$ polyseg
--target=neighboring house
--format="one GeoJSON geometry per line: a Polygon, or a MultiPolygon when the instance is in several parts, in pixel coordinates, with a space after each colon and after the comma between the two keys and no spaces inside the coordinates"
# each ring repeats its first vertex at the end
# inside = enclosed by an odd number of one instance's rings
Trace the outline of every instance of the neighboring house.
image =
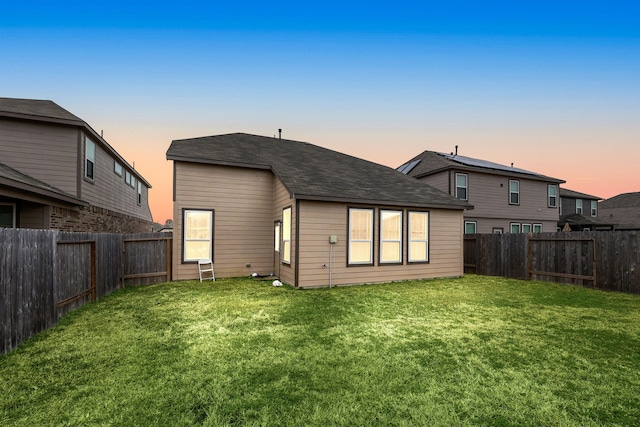
{"type": "Polygon", "coordinates": [[[454,277],[463,275],[463,210],[472,207],[467,203],[410,178],[390,168],[304,142],[237,133],[173,141],[167,152],[167,159],[174,161],[174,245],[173,278],[178,280],[198,278],[197,260],[209,258],[213,260],[216,277],[248,276],[253,273],[266,274],[272,273],[286,283],[300,288],[440,277],[454,277]]]}
{"type": "Polygon", "coordinates": [[[454,153],[448,154],[430,151],[425,151],[396,169],[401,172],[443,191],[474,206],[473,210],[464,213],[465,233],[504,233],[555,232],[557,227],[559,199],[558,185],[565,181],[514,167],[458,155],[454,153]]]}
{"type": "Polygon", "coordinates": [[[604,200],[599,203],[599,210],[601,218],[605,218],[609,221],[616,224],[615,230],[640,230],[640,192],[634,192],[630,193],[626,193],[604,200]]]}
{"type": "Polygon", "coordinates": [[[610,230],[614,229],[614,224],[608,221],[601,220],[598,215],[598,202],[602,198],[586,194],[564,188],[560,188],[560,196],[561,200],[560,217],[558,223],[558,230],[571,231],[610,230]]]}
{"type": "Polygon", "coordinates": [[[43,100],[0,98],[0,227],[55,229],[67,231],[128,233],[151,231],[152,218],[148,203],[148,191],[151,185],[131,166],[99,135],[84,121],[51,101],[43,100]]]}

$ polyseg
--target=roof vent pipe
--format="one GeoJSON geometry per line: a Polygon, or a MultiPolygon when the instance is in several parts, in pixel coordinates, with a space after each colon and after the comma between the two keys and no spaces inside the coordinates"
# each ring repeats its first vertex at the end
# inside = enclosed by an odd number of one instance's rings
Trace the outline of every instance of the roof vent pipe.
{"type": "Polygon", "coordinates": [[[458,154],[458,145],[455,145],[455,156],[459,155],[458,154]]]}
{"type": "Polygon", "coordinates": [[[279,139],[281,139],[282,131],[282,129],[278,129],[279,137],[279,139]]]}

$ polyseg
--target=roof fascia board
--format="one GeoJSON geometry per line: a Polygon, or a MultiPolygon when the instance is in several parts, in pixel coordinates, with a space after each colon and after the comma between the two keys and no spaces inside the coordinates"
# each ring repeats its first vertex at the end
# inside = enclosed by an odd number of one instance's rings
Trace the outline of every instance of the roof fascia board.
{"type": "Polygon", "coordinates": [[[300,200],[346,203],[388,206],[403,207],[426,208],[458,210],[462,210],[473,209],[473,205],[468,204],[464,205],[432,204],[399,202],[395,201],[368,199],[358,199],[323,196],[304,195],[302,194],[293,194],[293,197],[300,200]]]}
{"type": "Polygon", "coordinates": [[[476,167],[460,164],[456,164],[418,174],[414,176],[417,179],[448,170],[452,170],[469,172],[473,172],[517,178],[522,179],[527,179],[537,181],[550,182],[558,184],[565,183],[566,181],[555,178],[538,175],[532,175],[515,172],[503,171],[495,169],[476,167]]]}
{"type": "Polygon", "coordinates": [[[17,113],[10,112],[0,111],[0,117],[4,117],[22,120],[31,121],[36,121],[52,123],[73,126],[83,126],[84,122],[83,121],[67,119],[48,117],[33,115],[17,113]]]}
{"type": "Polygon", "coordinates": [[[268,165],[256,164],[237,162],[221,161],[213,159],[207,159],[185,156],[175,155],[171,155],[167,154],[166,158],[169,160],[187,162],[195,163],[208,164],[222,166],[228,166],[255,169],[268,170],[272,170],[272,166],[268,165]]]}
{"type": "Polygon", "coordinates": [[[8,188],[31,193],[77,206],[89,206],[87,202],[69,196],[44,189],[28,184],[12,180],[4,177],[0,177],[0,185],[6,186],[8,188]]]}

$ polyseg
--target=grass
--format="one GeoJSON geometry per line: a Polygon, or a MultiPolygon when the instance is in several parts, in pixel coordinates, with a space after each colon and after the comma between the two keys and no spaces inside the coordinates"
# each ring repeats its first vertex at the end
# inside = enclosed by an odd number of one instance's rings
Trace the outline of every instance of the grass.
{"type": "Polygon", "coordinates": [[[293,426],[364,425],[418,425],[587,426],[640,424],[640,297],[595,291],[576,287],[468,275],[461,279],[420,281],[307,291],[271,287],[265,282],[229,278],[212,283],[178,282],[122,290],[64,317],[56,328],[36,336],[0,359],[0,426],[114,425],[119,426],[264,425],[293,426]]]}

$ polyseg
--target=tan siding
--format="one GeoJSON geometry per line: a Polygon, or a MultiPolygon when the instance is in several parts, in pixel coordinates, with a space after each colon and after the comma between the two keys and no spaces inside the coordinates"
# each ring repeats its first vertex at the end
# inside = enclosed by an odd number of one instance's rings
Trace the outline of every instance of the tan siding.
{"type": "Polygon", "coordinates": [[[253,272],[265,274],[273,271],[273,199],[274,177],[270,171],[176,162],[175,172],[176,192],[176,200],[174,204],[174,245],[173,278],[179,280],[198,278],[197,265],[192,263],[182,264],[182,230],[183,224],[182,209],[214,209],[214,269],[217,277],[249,276],[253,272]],[[248,262],[252,267],[245,267],[248,262]]]}
{"type": "MultiPolygon", "coordinates": [[[[332,285],[396,281],[423,278],[462,276],[462,211],[430,210],[430,263],[420,264],[384,265],[347,267],[347,226],[349,205],[345,204],[302,201],[300,219],[301,234],[299,287],[329,286],[329,267],[322,266],[330,263],[330,252],[329,235],[338,235],[338,243],[333,245],[332,270],[332,285]]],[[[378,255],[378,236],[379,232],[378,209],[375,213],[374,258],[377,265],[378,255]]],[[[404,241],[404,253],[406,259],[406,241],[404,241]]],[[[406,230],[406,209],[404,225],[406,230]]]]}
{"type": "MultiPolygon", "coordinates": [[[[125,182],[125,171],[122,176],[115,173],[114,168],[114,157],[98,144],[96,140],[92,139],[96,146],[95,154],[94,177],[93,181],[81,179],[81,191],[82,199],[93,205],[151,221],[152,218],[148,204],[148,189],[143,183],[142,194],[142,203],[138,205],[137,185],[133,188],[125,182]]],[[[84,139],[81,148],[82,167],[81,176],[84,177],[85,171],[85,146],[84,139]]]]}
{"type": "Polygon", "coordinates": [[[449,171],[444,171],[438,173],[421,178],[420,180],[446,193],[451,194],[449,188],[450,184],[449,179],[449,171]]]}
{"type": "Polygon", "coordinates": [[[0,119],[0,144],[1,162],[21,172],[73,195],[77,195],[77,155],[78,130],[74,127],[53,125],[15,120],[0,119]]]}
{"type": "Polygon", "coordinates": [[[281,280],[285,283],[295,286],[296,247],[296,231],[295,227],[296,221],[296,204],[294,199],[291,199],[290,194],[279,179],[274,178],[273,189],[273,221],[278,220],[282,221],[282,210],[287,207],[292,207],[292,216],[291,220],[292,224],[291,235],[291,264],[285,264],[281,263],[280,259],[275,260],[275,269],[281,280]]]}

